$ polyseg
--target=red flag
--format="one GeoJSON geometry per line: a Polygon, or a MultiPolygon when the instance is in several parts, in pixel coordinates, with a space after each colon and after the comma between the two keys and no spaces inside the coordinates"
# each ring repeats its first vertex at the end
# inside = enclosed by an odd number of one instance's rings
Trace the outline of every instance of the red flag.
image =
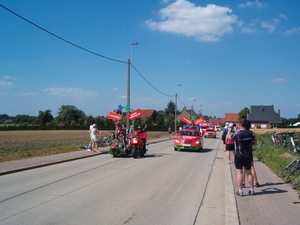
{"type": "Polygon", "coordinates": [[[190,119],[185,116],[183,116],[181,120],[182,121],[188,124],[192,124],[193,123],[190,119]]]}
{"type": "Polygon", "coordinates": [[[195,125],[198,125],[204,122],[204,119],[205,118],[201,117],[196,120],[194,122],[195,125]]]}
{"type": "Polygon", "coordinates": [[[131,120],[136,119],[134,118],[142,117],[141,110],[140,109],[136,109],[136,110],[129,114],[128,113],[128,117],[127,118],[131,120]]]}
{"type": "Polygon", "coordinates": [[[108,117],[106,118],[114,120],[118,120],[122,119],[122,116],[121,115],[110,111],[109,113],[108,111],[108,117]]]}

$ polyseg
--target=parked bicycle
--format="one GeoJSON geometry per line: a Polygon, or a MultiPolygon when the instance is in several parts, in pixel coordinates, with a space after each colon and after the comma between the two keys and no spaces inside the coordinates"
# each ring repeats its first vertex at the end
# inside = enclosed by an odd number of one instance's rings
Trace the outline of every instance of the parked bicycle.
{"type": "Polygon", "coordinates": [[[293,137],[295,136],[293,135],[299,132],[292,132],[290,133],[289,134],[291,138],[292,148],[292,149],[294,152],[295,153],[300,154],[300,148],[299,141],[297,137],[293,137]]]}
{"type": "Polygon", "coordinates": [[[286,183],[289,183],[291,180],[291,176],[296,175],[300,175],[300,159],[295,159],[295,160],[286,165],[280,172],[279,175],[281,177],[286,177],[285,180],[286,183]]]}
{"type": "Polygon", "coordinates": [[[255,151],[259,151],[262,146],[262,145],[266,144],[263,140],[259,138],[260,142],[261,141],[259,145],[258,145],[256,149],[252,149],[255,151]]]}
{"type": "Polygon", "coordinates": [[[274,144],[276,145],[280,145],[281,143],[279,136],[279,134],[274,131],[271,135],[271,139],[274,144]]]}
{"type": "Polygon", "coordinates": [[[294,181],[292,185],[292,188],[295,189],[299,189],[300,187],[300,174],[294,181]]]}

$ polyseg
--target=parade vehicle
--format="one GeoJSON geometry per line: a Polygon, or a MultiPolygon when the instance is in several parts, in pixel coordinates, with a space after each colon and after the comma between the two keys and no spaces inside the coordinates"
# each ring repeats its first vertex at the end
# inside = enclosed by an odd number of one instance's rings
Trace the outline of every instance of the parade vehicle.
{"type": "Polygon", "coordinates": [[[203,148],[203,138],[201,132],[197,131],[199,130],[191,129],[183,129],[177,133],[177,136],[174,142],[174,150],[176,151],[180,150],[184,150],[201,151],[203,148]]]}
{"type": "Polygon", "coordinates": [[[220,125],[216,125],[215,128],[216,131],[221,131],[221,129],[220,125]]]}
{"type": "Polygon", "coordinates": [[[204,138],[211,137],[216,138],[216,132],[214,128],[212,127],[208,127],[204,133],[204,138]]]}
{"type": "Polygon", "coordinates": [[[208,123],[202,123],[201,125],[200,123],[201,131],[202,133],[206,133],[205,132],[208,127],[208,123]]]}

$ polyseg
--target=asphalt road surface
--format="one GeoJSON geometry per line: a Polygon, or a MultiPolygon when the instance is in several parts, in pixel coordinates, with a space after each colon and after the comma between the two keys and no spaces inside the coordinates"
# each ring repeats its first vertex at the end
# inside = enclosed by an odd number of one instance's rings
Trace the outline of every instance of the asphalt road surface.
{"type": "Polygon", "coordinates": [[[174,151],[172,140],[149,145],[147,153],[144,158],[132,159],[134,158],[119,157],[113,158],[109,153],[93,157],[45,167],[7,175],[0,177],[0,224],[100,224],[111,225],[126,224],[130,225],[165,224],[180,225],[195,224],[201,208],[201,204],[205,193],[216,155],[215,149],[219,149],[220,139],[205,139],[203,152],[174,151]]]}

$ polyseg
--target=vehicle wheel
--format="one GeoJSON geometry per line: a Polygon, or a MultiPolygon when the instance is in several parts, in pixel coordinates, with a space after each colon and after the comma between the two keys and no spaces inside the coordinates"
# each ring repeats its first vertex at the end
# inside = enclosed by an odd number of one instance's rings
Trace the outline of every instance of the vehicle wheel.
{"type": "Polygon", "coordinates": [[[132,154],[133,158],[137,158],[138,152],[137,153],[138,149],[137,148],[133,148],[132,150],[132,154]]]}
{"type": "Polygon", "coordinates": [[[174,151],[178,151],[178,149],[174,147],[174,151]]]}

